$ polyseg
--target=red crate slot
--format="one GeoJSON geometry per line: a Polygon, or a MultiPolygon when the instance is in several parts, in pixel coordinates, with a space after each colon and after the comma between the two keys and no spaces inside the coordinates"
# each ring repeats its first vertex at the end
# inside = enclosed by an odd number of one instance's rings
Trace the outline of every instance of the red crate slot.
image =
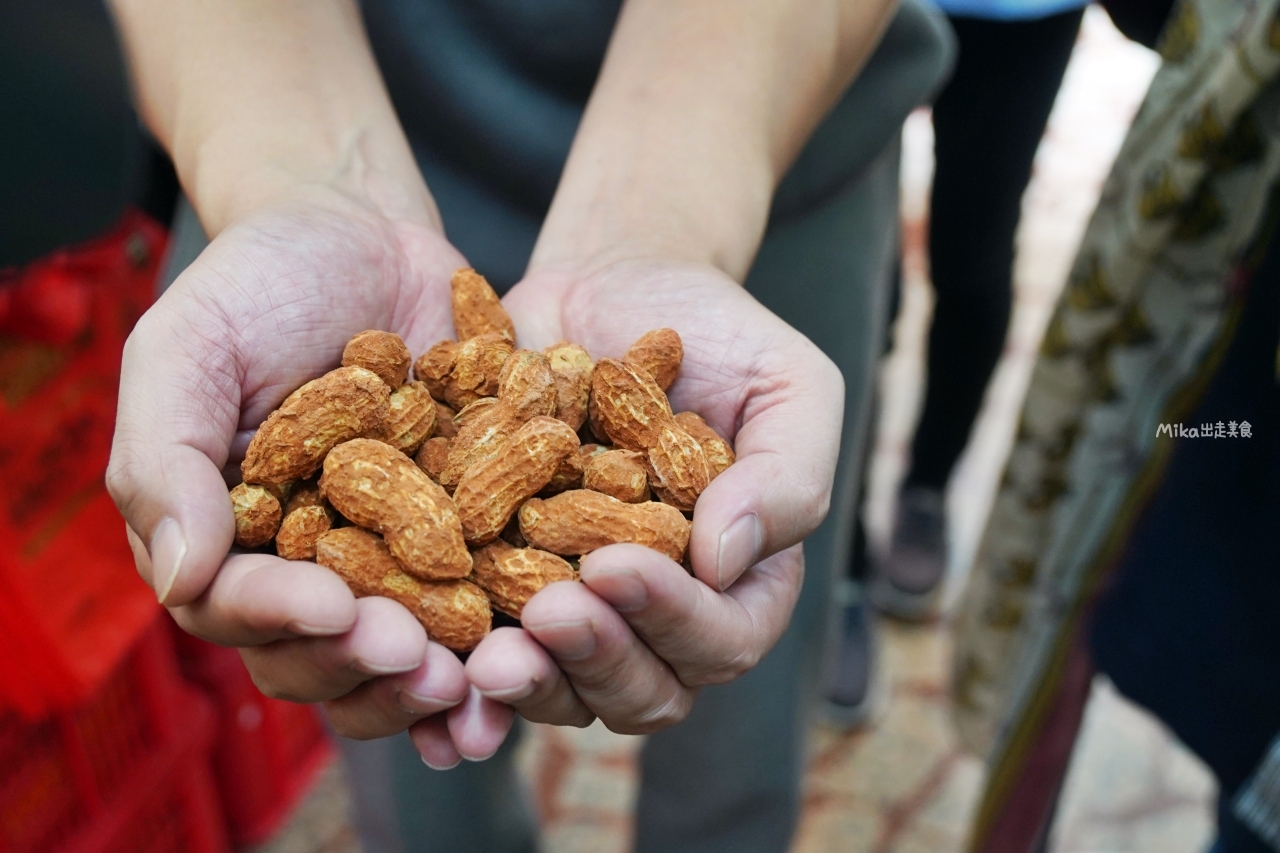
{"type": "Polygon", "coordinates": [[[183,673],[214,700],[219,724],[214,743],[213,766],[231,841],[237,846],[260,843],[277,831],[332,757],[334,749],[315,707],[266,698],[254,685],[238,653],[178,633],[178,647],[183,673]]]}
{"type": "Polygon", "coordinates": [[[31,724],[10,713],[0,718],[0,853],[102,853],[190,851],[194,853],[224,853],[228,847],[209,767],[209,748],[215,721],[207,700],[182,682],[166,620],[157,620],[93,697],[79,706],[31,724]]]}

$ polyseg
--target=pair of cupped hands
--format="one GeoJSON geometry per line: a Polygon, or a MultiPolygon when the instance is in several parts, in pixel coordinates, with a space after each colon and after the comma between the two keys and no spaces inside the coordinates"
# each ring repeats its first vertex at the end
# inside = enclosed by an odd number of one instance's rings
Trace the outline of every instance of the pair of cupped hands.
{"type": "Polygon", "coordinates": [[[613,545],[588,554],[581,562],[581,583],[556,583],[536,594],[523,611],[522,627],[495,629],[464,661],[432,641],[408,610],[385,598],[355,598],[337,576],[315,564],[232,550],[234,521],[227,493],[254,429],[294,388],[336,366],[347,339],[366,328],[397,332],[415,355],[452,333],[449,280],[467,262],[432,223],[397,221],[340,197],[275,204],[229,224],[140,320],[125,347],[117,426],[107,484],[123,515],[140,572],[182,628],[213,643],[238,647],[258,687],[269,696],[323,704],[336,732],[356,739],[388,736],[407,729],[427,765],[440,769],[491,756],[505,739],[516,712],[531,721],[583,727],[598,717],[613,731],[645,734],[678,722],[690,712],[699,688],[746,674],[775,643],[787,626],[804,575],[800,542],[826,515],[838,447],[843,387],[837,369],[811,342],[755,301],[740,285],[714,266],[639,252],[534,265],[503,301],[516,326],[519,346],[538,350],[564,339],[581,344],[595,357],[618,357],[645,331],[666,326],[682,334],[685,360],[670,393],[674,410],[695,410],[736,446],[737,462],[709,486],[696,505],[690,548],[694,576],[661,554],[635,545],[613,545]]]}

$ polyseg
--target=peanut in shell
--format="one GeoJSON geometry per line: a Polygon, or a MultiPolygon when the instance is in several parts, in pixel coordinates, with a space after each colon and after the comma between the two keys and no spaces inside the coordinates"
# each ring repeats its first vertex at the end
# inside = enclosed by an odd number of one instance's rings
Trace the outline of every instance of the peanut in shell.
{"type": "Polygon", "coordinates": [[[435,430],[437,414],[436,402],[431,396],[423,383],[416,381],[398,387],[390,396],[388,415],[381,424],[367,436],[382,441],[408,455],[412,455],[435,430]]]}
{"type": "Polygon", "coordinates": [[[698,442],[702,448],[708,463],[710,479],[714,479],[737,460],[732,446],[709,426],[701,416],[691,411],[674,414],[674,421],[698,442]]]}
{"type": "Polygon", "coordinates": [[[458,345],[452,370],[444,380],[444,399],[453,409],[461,409],[480,398],[498,395],[500,377],[504,365],[513,352],[513,346],[510,340],[496,333],[487,333],[463,341],[458,345]]]}
{"type": "Polygon", "coordinates": [[[405,455],[383,443],[372,439],[354,439],[333,449],[325,460],[320,485],[321,492],[339,513],[356,524],[379,533],[384,537],[391,552],[408,573],[423,579],[435,580],[466,577],[472,565],[463,539],[460,519],[449,496],[405,455]]]}
{"type": "Polygon", "coordinates": [[[658,443],[648,450],[646,458],[654,492],[664,502],[686,512],[692,511],[698,497],[710,482],[710,474],[705,454],[696,440],[673,422],[660,430],[658,443]]]}
{"type": "Polygon", "coordinates": [[[235,519],[235,544],[244,547],[258,547],[267,544],[275,534],[281,523],[282,513],[280,502],[265,487],[241,483],[233,488],[229,495],[235,519]]]}
{"type": "Polygon", "coordinates": [[[663,328],[647,332],[634,342],[623,358],[624,363],[647,372],[661,390],[667,391],[673,383],[678,374],[683,358],[683,345],[680,336],[673,329],[663,328]]]}
{"type": "Polygon", "coordinates": [[[538,416],[554,416],[557,408],[557,388],[555,375],[546,356],[533,350],[519,350],[514,352],[504,365],[499,378],[498,397],[514,409],[525,420],[538,416]]]}
{"type": "Polygon", "coordinates": [[[518,513],[522,535],[531,546],[563,556],[583,555],[607,545],[626,542],[647,546],[679,562],[688,546],[691,524],[680,511],[666,504],[653,502],[630,504],[592,490],[573,490],[545,499],[532,498],[523,504],[518,513]]]}
{"type": "Polygon", "coordinates": [[[319,538],[332,528],[332,520],[324,506],[315,505],[298,508],[286,515],[276,535],[276,548],[278,556],[287,560],[314,560],[316,555],[316,544],[319,538]]]}
{"type": "Polygon", "coordinates": [[[597,491],[627,503],[638,503],[649,499],[649,479],[642,455],[634,451],[614,449],[593,456],[585,467],[582,478],[582,488],[597,491]]]}
{"type": "Polygon", "coordinates": [[[514,344],[515,338],[514,325],[495,292],[484,277],[472,269],[461,269],[453,274],[451,281],[453,320],[460,341],[489,333],[499,333],[514,344]]]}
{"type": "Polygon", "coordinates": [[[593,372],[591,405],[600,427],[614,445],[623,449],[644,451],[657,444],[663,427],[673,423],[673,417],[665,394],[648,375],[614,359],[600,359],[593,372]]]}
{"type": "Polygon", "coordinates": [[[595,366],[586,350],[580,346],[567,342],[561,342],[543,351],[555,378],[556,392],[556,408],[554,416],[563,421],[576,431],[587,421],[592,374],[595,366]]]}
{"type": "Polygon", "coordinates": [[[443,340],[431,346],[414,364],[414,377],[426,386],[432,397],[439,401],[445,400],[445,383],[453,368],[457,358],[458,342],[453,340],[443,340]]]}
{"type": "Polygon", "coordinates": [[[376,374],[364,368],[352,366],[338,368],[302,386],[290,395],[263,423],[249,444],[242,467],[245,482],[256,484],[278,484],[308,477],[319,469],[326,455],[334,446],[367,433],[385,420],[390,404],[390,389],[376,374]]]}
{"type": "Polygon", "coordinates": [[[445,466],[448,460],[448,451],[450,439],[438,436],[429,439],[423,444],[414,457],[415,463],[434,481],[439,483],[445,466]]]}
{"type": "Polygon", "coordinates": [[[409,350],[398,334],[375,330],[367,330],[352,337],[344,349],[342,357],[342,366],[356,366],[365,368],[376,374],[392,390],[400,387],[406,381],[412,360],[409,350]]]}
{"type": "Polygon", "coordinates": [[[519,620],[524,605],[539,591],[554,582],[577,580],[578,576],[570,564],[561,558],[548,552],[530,548],[516,548],[499,538],[474,553],[474,567],[470,580],[485,591],[494,609],[519,620]]]}

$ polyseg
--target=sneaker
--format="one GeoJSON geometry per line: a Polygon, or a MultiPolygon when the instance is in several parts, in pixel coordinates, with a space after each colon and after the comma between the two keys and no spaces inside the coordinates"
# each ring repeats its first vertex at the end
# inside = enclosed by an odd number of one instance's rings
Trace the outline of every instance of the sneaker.
{"type": "Polygon", "coordinates": [[[870,596],[876,608],[884,613],[904,620],[922,621],[935,613],[939,602],[947,565],[946,520],[944,494],[941,489],[925,487],[906,487],[899,496],[892,538],[887,553],[877,555],[873,560],[873,576],[870,585],[870,596]]]}
{"type": "Polygon", "coordinates": [[[841,583],[840,596],[846,601],[841,610],[841,630],[825,701],[825,716],[832,724],[849,731],[868,723],[879,708],[882,691],[879,681],[877,660],[878,642],[874,622],[874,617],[867,600],[851,582],[845,581],[841,583]]]}

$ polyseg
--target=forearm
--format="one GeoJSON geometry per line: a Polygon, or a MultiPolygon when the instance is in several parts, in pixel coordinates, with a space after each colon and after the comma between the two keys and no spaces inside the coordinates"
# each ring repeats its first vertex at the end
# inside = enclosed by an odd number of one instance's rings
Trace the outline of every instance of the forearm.
{"type": "Polygon", "coordinates": [[[393,217],[436,222],[435,211],[389,101],[364,36],[355,2],[348,0],[113,0],[112,6],[128,52],[140,114],[172,156],[180,178],[206,229],[213,235],[241,215],[309,187],[329,187],[372,204],[393,217]]]}
{"type": "Polygon", "coordinates": [[[740,281],[745,276],[762,236],[775,187],[811,133],[869,57],[893,11],[895,0],[690,0],[629,0],[621,15],[533,258],[533,266],[643,254],[711,263],[740,281]]]}

